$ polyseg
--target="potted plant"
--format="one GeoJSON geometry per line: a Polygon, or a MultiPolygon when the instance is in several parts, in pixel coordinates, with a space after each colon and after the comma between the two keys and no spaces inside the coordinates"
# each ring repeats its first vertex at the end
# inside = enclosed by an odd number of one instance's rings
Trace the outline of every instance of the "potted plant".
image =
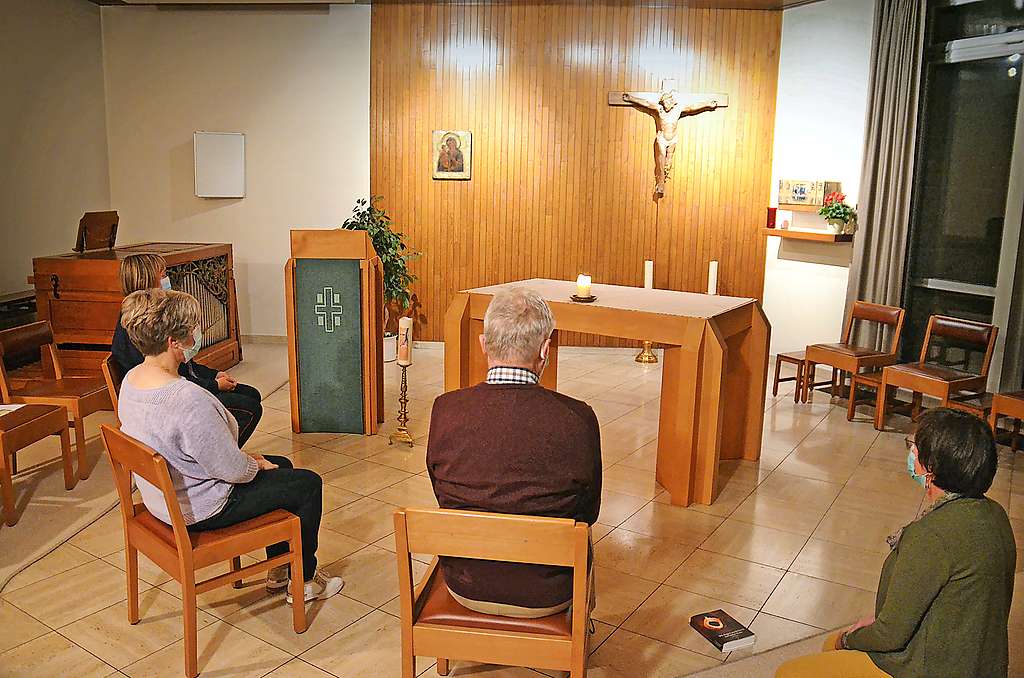
{"type": "MultiPolygon", "coordinates": [[[[407,247],[404,234],[393,229],[392,220],[385,210],[377,207],[376,203],[384,198],[380,196],[372,196],[368,199],[358,199],[352,215],[340,227],[349,230],[362,230],[367,232],[383,266],[383,280],[385,323],[386,329],[389,321],[389,306],[397,307],[399,314],[404,313],[411,305],[411,295],[408,287],[417,279],[408,269],[408,263],[421,254],[407,247]]],[[[396,332],[385,330],[384,360],[388,362],[395,360],[397,351],[396,332]]]]}
{"type": "Polygon", "coordinates": [[[853,234],[856,230],[856,210],[852,207],[845,203],[846,196],[839,192],[832,192],[825,196],[823,205],[817,213],[825,218],[832,233],[853,234]]]}

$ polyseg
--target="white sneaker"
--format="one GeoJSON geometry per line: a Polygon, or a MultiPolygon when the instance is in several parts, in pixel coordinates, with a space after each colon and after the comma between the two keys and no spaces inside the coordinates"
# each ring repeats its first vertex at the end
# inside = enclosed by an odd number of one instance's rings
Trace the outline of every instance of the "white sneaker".
{"type": "Polygon", "coordinates": [[[289,582],[289,565],[282,565],[270,569],[267,574],[266,585],[267,592],[277,592],[287,587],[289,582]]]}
{"type": "MultiPolygon", "coordinates": [[[[340,592],[344,586],[344,580],[340,577],[335,577],[331,576],[322,569],[318,568],[313,579],[304,585],[304,598],[306,603],[315,600],[325,600],[340,592]]],[[[287,603],[291,604],[293,599],[289,585],[289,591],[286,596],[287,603]]]]}

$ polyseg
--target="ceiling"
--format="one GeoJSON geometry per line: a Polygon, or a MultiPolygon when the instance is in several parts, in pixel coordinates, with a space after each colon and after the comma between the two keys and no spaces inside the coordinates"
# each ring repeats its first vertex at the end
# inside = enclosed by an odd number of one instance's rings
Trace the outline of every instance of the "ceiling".
{"type": "MultiPolygon", "coordinates": [[[[187,6],[240,5],[254,6],[259,5],[304,5],[372,3],[374,0],[90,0],[99,5],[164,5],[187,6]]],[[[688,6],[704,8],[778,10],[811,4],[822,0],[637,0],[635,4],[642,5],[655,4],[688,6]]],[[[558,2],[558,0],[464,0],[471,3],[506,1],[517,4],[544,4],[548,2],[558,2]]],[[[435,0],[408,0],[412,2],[431,2],[435,0]]],[[[403,0],[375,0],[388,2],[402,2],[403,0]]],[[[628,2],[631,0],[609,0],[613,2],[628,2]]]]}

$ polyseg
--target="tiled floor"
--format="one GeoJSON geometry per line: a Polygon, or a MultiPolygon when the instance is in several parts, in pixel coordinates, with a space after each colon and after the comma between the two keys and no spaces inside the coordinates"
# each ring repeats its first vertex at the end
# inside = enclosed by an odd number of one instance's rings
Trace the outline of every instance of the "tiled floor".
{"type": "MultiPolygon", "coordinates": [[[[905,473],[903,432],[876,433],[865,415],[848,424],[843,410],[818,393],[811,404],[793,404],[790,390],[767,402],[763,452],[760,462],[723,462],[721,496],[713,506],[673,507],[654,479],[660,369],[635,364],[629,351],[562,349],[559,362],[560,390],[591,402],[601,422],[605,468],[602,512],[596,529],[597,635],[589,673],[593,678],[677,676],[749,654],[750,650],[723,657],[688,628],[693,613],[721,607],[754,629],[759,652],[851,621],[870,611],[888,534],[914,517],[923,495],[905,473]]],[[[389,447],[385,438],[290,433],[287,389],[266,399],[266,416],[247,450],[290,455],[298,464],[318,470],[327,481],[320,561],[348,582],[341,595],[310,607],[311,629],[295,636],[282,595],[268,596],[259,581],[239,591],[227,587],[201,597],[199,660],[204,676],[399,676],[399,625],[390,512],[398,505],[435,505],[424,464],[430,402],[442,389],[441,350],[423,349],[410,373],[410,427],[417,440],[414,447],[389,447]]],[[[142,569],[142,623],[127,625],[120,518],[112,512],[13,580],[0,601],[0,676],[180,676],[182,668],[181,619],[177,585],[148,562],[142,569]]],[[[1000,469],[991,496],[1007,507],[1020,538],[1024,536],[1024,476],[1014,477],[1014,459],[1002,448],[1000,469]]],[[[505,678],[541,675],[528,669],[489,667],[456,663],[453,675],[505,678]]],[[[1011,620],[1011,664],[1024,671],[1024,605],[1016,605],[1011,620]]],[[[387,403],[394,403],[397,371],[387,366],[387,403]]],[[[419,670],[434,676],[433,659],[422,659],[419,670]]]]}

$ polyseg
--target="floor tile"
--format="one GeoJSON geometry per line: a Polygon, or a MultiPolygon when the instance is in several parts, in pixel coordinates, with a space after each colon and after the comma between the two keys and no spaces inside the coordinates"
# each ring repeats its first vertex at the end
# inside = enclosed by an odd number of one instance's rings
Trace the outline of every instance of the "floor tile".
{"type": "Polygon", "coordinates": [[[587,678],[675,678],[720,664],[719,660],[621,629],[612,634],[591,657],[588,663],[587,678]]]}
{"type": "Polygon", "coordinates": [[[886,538],[900,528],[909,523],[911,519],[877,514],[868,514],[833,508],[828,511],[819,526],[812,535],[815,538],[869,551],[874,551],[887,554],[890,550],[886,538]]]}
{"type": "Polygon", "coordinates": [[[70,544],[96,557],[102,557],[118,551],[124,551],[123,526],[122,518],[119,509],[115,508],[91,525],[87,527],[69,540],[70,544]]]}
{"type": "Polygon", "coordinates": [[[647,503],[644,499],[603,489],[598,522],[611,526],[617,526],[627,519],[647,503]]]}
{"type": "Polygon", "coordinates": [[[758,495],[778,500],[796,503],[800,503],[813,508],[828,508],[842,489],[842,483],[833,483],[782,473],[776,469],[757,489],[758,495]]]}
{"type": "Polygon", "coordinates": [[[429,478],[420,475],[410,477],[371,495],[375,499],[400,507],[438,508],[438,504],[429,478]]]}
{"type": "Polygon", "coordinates": [[[755,609],[760,609],[784,575],[785,571],[745,560],[698,549],[685,560],[668,578],[665,583],[674,587],[755,609]]]}
{"type": "Polygon", "coordinates": [[[704,550],[723,554],[786,570],[796,557],[807,539],[802,535],[767,527],[748,524],[730,518],[726,520],[718,530],[700,546],[704,550]]]}
{"type": "Polygon", "coordinates": [[[325,483],[360,494],[369,495],[407,478],[412,474],[368,461],[360,460],[324,475],[325,483]]]}
{"type": "Polygon", "coordinates": [[[382,451],[370,457],[368,461],[398,469],[410,473],[420,473],[426,470],[426,447],[423,443],[410,446],[403,444],[392,444],[382,451]]]}
{"type": "Polygon", "coordinates": [[[300,634],[294,633],[291,607],[283,595],[266,598],[227,617],[224,621],[292,655],[297,655],[307,650],[371,612],[373,608],[344,595],[344,588],[342,594],[336,595],[324,601],[316,601],[306,605],[307,630],[300,634]]]}
{"type": "Polygon", "coordinates": [[[334,678],[332,675],[300,659],[296,658],[279,667],[267,675],[266,678],[334,678]]]}
{"type": "Polygon", "coordinates": [[[813,508],[799,502],[786,501],[763,495],[759,492],[755,491],[731,514],[730,518],[744,522],[808,536],[813,532],[825,514],[825,507],[813,508]]]}
{"type": "Polygon", "coordinates": [[[641,447],[619,462],[620,465],[652,472],[656,470],[657,456],[657,440],[654,440],[641,447]]]}
{"type": "Polygon", "coordinates": [[[0,636],[0,652],[3,652],[46,634],[50,631],[48,627],[25,612],[4,600],[0,598],[0,629],[4,629],[0,636]]]}
{"type": "MultiPolygon", "coordinates": [[[[399,594],[396,555],[392,552],[373,546],[367,546],[359,551],[326,567],[330,574],[343,577],[345,581],[344,594],[371,607],[381,606],[399,594]]],[[[426,570],[427,565],[419,561],[413,560],[413,579],[417,582],[426,570]]]]}
{"type": "Polygon", "coordinates": [[[102,678],[115,673],[114,668],[106,664],[57,633],[52,632],[0,654],[0,675],[13,677],[28,676],[75,676],[75,678],[102,678]]]}
{"type": "Polygon", "coordinates": [[[660,582],[669,576],[685,559],[694,550],[695,546],[647,536],[620,529],[616,529],[603,538],[594,547],[595,562],[607,568],[653,581],[660,582]]]}
{"type": "Polygon", "coordinates": [[[596,564],[594,568],[596,606],[592,613],[593,619],[618,626],[644,602],[658,587],[658,583],[612,570],[596,564]]]}
{"type": "Polygon", "coordinates": [[[720,517],[682,507],[651,502],[621,524],[620,528],[654,537],[668,539],[672,541],[697,545],[713,533],[724,520],[720,517]]]}
{"type": "Polygon", "coordinates": [[[366,543],[335,531],[326,527],[321,526],[319,534],[317,554],[318,566],[322,567],[342,559],[365,547],[366,543]]]}
{"type": "MultiPolygon", "coordinates": [[[[200,674],[206,676],[252,678],[263,676],[291,660],[291,655],[222,621],[218,621],[198,631],[198,666],[200,674]]],[[[123,669],[123,673],[133,678],[150,677],[181,677],[184,664],[184,651],[183,644],[181,640],[123,669]]]]}
{"type": "MultiPolygon", "coordinates": [[[[301,655],[301,659],[336,676],[373,676],[377,678],[401,678],[401,635],[399,619],[383,612],[376,610],[301,655]]],[[[428,660],[423,666],[428,666],[433,662],[428,660]]]]}
{"type": "Polygon", "coordinates": [[[882,565],[888,554],[878,551],[866,551],[836,543],[811,538],[791,567],[791,571],[837,583],[876,592],[882,565]]]}
{"type": "Polygon", "coordinates": [[[642,470],[618,464],[610,468],[605,468],[603,476],[603,487],[610,491],[637,497],[646,500],[651,500],[664,489],[656,482],[654,472],[642,470]]]}
{"type": "Polygon", "coordinates": [[[754,646],[735,651],[729,654],[728,661],[734,661],[773,649],[806,638],[820,634],[822,630],[812,626],[774,616],[761,611],[747,627],[756,635],[756,641],[754,646]]]}
{"type": "Polygon", "coordinates": [[[364,497],[323,516],[322,526],[363,542],[371,543],[394,532],[394,520],[393,515],[397,507],[368,497],[364,497]]]}
{"type": "Polygon", "coordinates": [[[93,555],[85,552],[69,543],[64,543],[48,554],[12,578],[3,589],[5,593],[10,593],[20,588],[72,569],[94,559],[93,555]]]}
{"type": "Polygon", "coordinates": [[[873,611],[875,594],[870,592],[790,572],[786,574],[761,611],[769,614],[828,630],[851,623],[873,611]]]}
{"type": "Polygon", "coordinates": [[[352,464],[359,460],[340,453],[331,452],[312,447],[306,447],[289,455],[295,468],[299,468],[311,470],[322,476],[336,470],[352,464]]]}
{"type": "MultiPolygon", "coordinates": [[[[116,568],[100,560],[94,560],[66,572],[25,587],[5,596],[6,600],[50,627],[56,629],[111,605],[127,597],[124,574],[116,568]]],[[[149,584],[140,581],[140,590],[149,589],[149,584]]]]}
{"type": "MultiPolygon", "coordinates": [[[[60,633],[81,647],[113,667],[121,669],[183,638],[183,608],[180,600],[158,589],[150,589],[140,594],[139,600],[140,620],[136,625],[129,624],[127,617],[127,601],[120,602],[61,628],[60,633]]],[[[197,615],[197,626],[201,629],[215,621],[214,617],[200,611],[197,615]]]]}
{"type": "Polygon", "coordinates": [[[361,495],[339,488],[325,484],[323,487],[323,500],[322,513],[326,514],[351,503],[361,498],[361,495]]]}
{"type": "Polygon", "coordinates": [[[743,607],[720,600],[667,586],[661,586],[623,624],[622,628],[701,654],[721,660],[721,652],[690,626],[690,618],[699,613],[722,609],[742,624],[750,624],[758,610],[743,607]]]}

